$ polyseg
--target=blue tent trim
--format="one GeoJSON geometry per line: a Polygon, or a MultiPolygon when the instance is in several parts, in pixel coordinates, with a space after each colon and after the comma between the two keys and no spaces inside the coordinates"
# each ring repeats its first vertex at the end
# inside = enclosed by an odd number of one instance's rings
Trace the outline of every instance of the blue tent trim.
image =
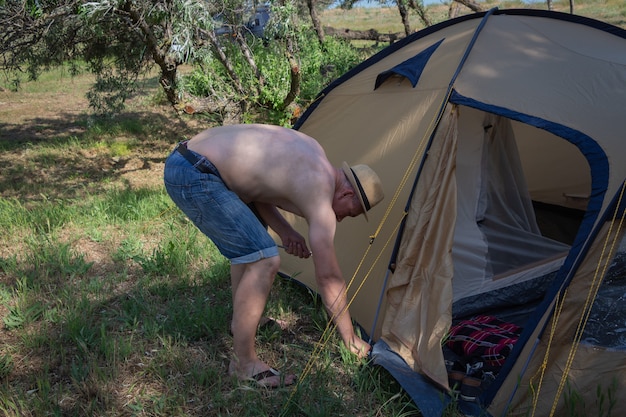
{"type": "MultiPolygon", "coordinates": [[[[374,344],[372,351],[372,362],[376,365],[382,366],[394,377],[415,403],[424,417],[441,417],[446,407],[452,402],[452,398],[448,393],[441,390],[436,387],[426,378],[409,367],[402,357],[393,351],[384,340],[380,340],[374,344]]],[[[463,401],[458,397],[456,404],[459,410],[467,416],[472,416],[491,417],[478,403],[463,401]]]]}
{"type": "Polygon", "coordinates": [[[413,89],[416,86],[426,64],[434,52],[443,41],[443,39],[419,53],[413,57],[408,59],[392,68],[379,74],[376,80],[374,90],[378,89],[388,78],[395,74],[406,78],[411,82],[413,89]]]}
{"type": "Polygon", "coordinates": [[[450,20],[444,21],[416,32],[387,47],[364,61],[332,82],[320,92],[313,103],[311,103],[307,109],[294,125],[293,129],[298,130],[304,123],[321,102],[326,95],[331,91],[356,75],[407,45],[446,27],[451,26],[460,22],[484,17],[485,13],[478,13],[458,17],[450,20]]]}
{"type": "Polygon", "coordinates": [[[384,340],[380,340],[374,344],[372,351],[372,359],[374,364],[381,366],[387,370],[398,382],[417,405],[424,417],[441,417],[445,408],[450,402],[450,397],[442,391],[437,388],[424,377],[411,369],[401,356],[394,352],[384,340]]]}

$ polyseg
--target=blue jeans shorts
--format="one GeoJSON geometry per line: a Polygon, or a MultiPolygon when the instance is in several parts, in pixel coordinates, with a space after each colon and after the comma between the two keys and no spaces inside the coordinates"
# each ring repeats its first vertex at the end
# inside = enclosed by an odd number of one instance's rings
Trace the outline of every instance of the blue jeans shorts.
{"type": "Polygon", "coordinates": [[[204,157],[189,150],[199,161],[194,166],[175,149],[166,159],[164,173],[164,181],[167,192],[176,205],[183,211],[199,230],[212,240],[222,254],[234,264],[242,264],[251,263],[269,257],[278,256],[278,248],[262,223],[250,207],[225,185],[213,164],[204,157]],[[211,168],[215,173],[200,172],[201,166],[211,168]]]}

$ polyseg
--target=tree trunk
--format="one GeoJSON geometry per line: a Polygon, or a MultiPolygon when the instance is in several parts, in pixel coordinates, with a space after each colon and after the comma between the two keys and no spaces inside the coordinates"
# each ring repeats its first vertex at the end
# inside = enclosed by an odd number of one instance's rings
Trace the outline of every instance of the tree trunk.
{"type": "Polygon", "coordinates": [[[349,40],[370,40],[378,42],[387,42],[391,44],[403,37],[403,33],[395,33],[383,34],[374,29],[370,29],[365,31],[346,29],[338,29],[326,26],[324,29],[327,35],[349,40]]]}
{"type": "Polygon", "coordinates": [[[483,8],[478,4],[470,0],[453,0],[467,7],[473,11],[475,12],[479,12],[483,11],[483,8]]]}
{"type": "Polygon", "coordinates": [[[451,19],[455,18],[458,16],[460,9],[459,3],[455,2],[451,2],[449,5],[448,14],[448,18],[451,19]]]}
{"type": "Polygon", "coordinates": [[[245,96],[246,93],[242,85],[239,77],[232,64],[221,48],[218,40],[215,34],[212,30],[201,30],[202,34],[206,36],[210,44],[218,59],[224,67],[228,73],[232,81],[235,88],[240,95],[245,96]]]}
{"type": "Polygon", "coordinates": [[[324,30],[318,15],[317,14],[316,5],[317,7],[317,0],[307,0],[307,4],[313,25],[317,35],[320,44],[323,44],[324,40],[324,30]]]}
{"type": "Polygon", "coordinates": [[[172,106],[176,106],[179,102],[178,93],[176,82],[177,74],[177,66],[170,66],[166,64],[166,65],[161,66],[161,74],[159,82],[164,91],[169,102],[172,106]]]}
{"type": "Polygon", "coordinates": [[[406,5],[405,0],[397,0],[397,4],[398,8],[404,28],[405,34],[407,37],[411,32],[408,13],[408,11],[406,5]]]}
{"type": "Polygon", "coordinates": [[[137,28],[144,36],[147,46],[155,63],[159,66],[161,73],[159,82],[165,93],[168,100],[172,106],[176,106],[179,102],[177,83],[177,67],[181,64],[167,55],[166,51],[159,47],[159,43],[157,38],[149,24],[145,20],[143,15],[133,8],[131,2],[125,2],[119,11],[129,19],[133,23],[133,27],[137,28]]]}
{"type": "Polygon", "coordinates": [[[301,76],[300,70],[300,66],[298,62],[293,54],[292,47],[292,43],[289,39],[286,50],[286,54],[290,67],[290,89],[283,102],[281,106],[280,110],[283,111],[294,101],[300,92],[301,76]]]}
{"type": "Polygon", "coordinates": [[[252,53],[246,41],[239,31],[237,33],[235,38],[244,57],[252,69],[258,81],[257,88],[257,96],[260,95],[262,89],[265,83],[264,77],[258,68],[255,61],[252,53]]]}
{"type": "Polygon", "coordinates": [[[418,2],[414,0],[409,0],[409,6],[415,10],[420,18],[420,19],[426,27],[433,25],[428,17],[421,1],[418,2]]]}

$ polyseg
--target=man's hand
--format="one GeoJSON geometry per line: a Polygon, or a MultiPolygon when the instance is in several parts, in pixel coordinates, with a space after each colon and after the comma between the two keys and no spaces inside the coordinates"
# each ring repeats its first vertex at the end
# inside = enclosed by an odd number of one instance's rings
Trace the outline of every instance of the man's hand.
{"type": "Polygon", "coordinates": [[[275,206],[266,203],[254,202],[257,211],[261,217],[275,233],[280,236],[282,243],[279,247],[283,248],[289,254],[303,258],[308,258],[313,254],[308,248],[304,237],[295,230],[284,218],[275,206]]]}
{"type": "Polygon", "coordinates": [[[293,228],[289,232],[280,237],[283,243],[282,247],[284,248],[287,253],[302,258],[308,258],[313,254],[308,248],[304,237],[297,232],[293,228]]]}
{"type": "Polygon", "coordinates": [[[362,339],[355,335],[350,345],[350,351],[354,354],[360,359],[366,358],[371,350],[371,345],[364,341],[362,339]]]}

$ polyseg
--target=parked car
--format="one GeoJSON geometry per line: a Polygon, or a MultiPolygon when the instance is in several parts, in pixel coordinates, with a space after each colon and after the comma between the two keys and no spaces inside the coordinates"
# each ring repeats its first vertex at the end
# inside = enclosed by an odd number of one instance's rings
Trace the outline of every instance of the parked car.
{"type": "Polygon", "coordinates": [[[227,23],[224,14],[220,13],[212,17],[215,22],[217,27],[214,31],[215,35],[219,37],[222,36],[229,35],[233,33],[233,25],[227,23]]]}
{"type": "MultiPolygon", "coordinates": [[[[265,28],[270,18],[270,9],[269,5],[263,4],[255,7],[254,13],[244,25],[248,32],[257,37],[264,38],[265,28]]],[[[217,27],[214,31],[218,37],[228,35],[232,35],[236,29],[237,22],[235,24],[228,22],[224,14],[221,13],[213,17],[217,27]]]]}
{"type": "Polygon", "coordinates": [[[268,5],[263,4],[256,6],[254,14],[252,18],[248,22],[246,26],[254,36],[261,38],[265,38],[264,37],[265,28],[270,18],[270,9],[268,5]]]}

